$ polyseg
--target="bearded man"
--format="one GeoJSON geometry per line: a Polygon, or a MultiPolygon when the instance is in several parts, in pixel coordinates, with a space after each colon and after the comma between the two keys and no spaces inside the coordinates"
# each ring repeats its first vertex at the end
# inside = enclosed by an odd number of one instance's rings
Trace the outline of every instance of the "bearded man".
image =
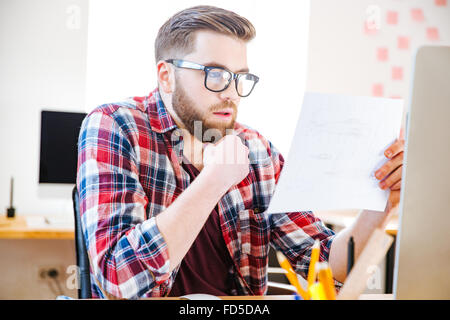
{"type": "Polygon", "coordinates": [[[386,212],[362,211],[353,225],[336,234],[310,211],[265,214],[283,166],[283,157],[273,145],[256,131],[235,121],[240,100],[251,94],[260,78],[249,71],[247,60],[247,43],[255,37],[255,29],[247,19],[233,12],[212,6],[197,6],[180,11],[168,20],[160,29],[155,42],[155,50],[158,87],[145,97],[135,97],[121,103],[105,104],[92,111],[83,122],[79,138],[77,186],[79,193],[82,228],[91,266],[91,289],[93,297],[104,298],[114,297],[131,299],[155,296],[178,296],[195,293],[218,295],[264,295],[267,291],[268,252],[271,246],[285,255],[297,273],[305,276],[308,271],[312,247],[317,239],[320,244],[320,260],[329,262],[336,281],[345,281],[346,273],[347,241],[353,235],[357,255],[374,229],[382,225],[398,203],[403,155],[403,141],[397,141],[386,150],[388,161],[377,172],[381,188],[392,190],[386,212]]]}

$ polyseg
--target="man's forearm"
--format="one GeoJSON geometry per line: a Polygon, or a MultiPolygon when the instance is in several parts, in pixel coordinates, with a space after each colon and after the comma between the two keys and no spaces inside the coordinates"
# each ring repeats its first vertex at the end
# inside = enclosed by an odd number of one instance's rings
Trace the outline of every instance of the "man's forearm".
{"type": "Polygon", "coordinates": [[[350,236],[353,236],[355,243],[355,261],[367,242],[370,236],[375,229],[383,226],[389,212],[383,212],[364,210],[359,213],[359,214],[354,223],[337,234],[332,244],[329,259],[329,263],[335,279],[342,282],[345,281],[347,270],[347,246],[350,236]]]}
{"type": "Polygon", "coordinates": [[[215,206],[227,190],[220,183],[216,183],[213,173],[204,169],[184,192],[182,192],[174,202],[165,210],[156,216],[156,223],[167,244],[168,248],[170,263],[170,271],[172,271],[182,260],[188,251],[215,206]]]}

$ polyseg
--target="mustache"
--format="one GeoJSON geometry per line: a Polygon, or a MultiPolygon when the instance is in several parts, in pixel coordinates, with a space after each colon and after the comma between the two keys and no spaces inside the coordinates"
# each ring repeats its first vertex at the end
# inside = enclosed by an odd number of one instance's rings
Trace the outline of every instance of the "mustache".
{"type": "Polygon", "coordinates": [[[227,102],[221,103],[220,104],[216,104],[210,107],[209,110],[211,112],[219,111],[224,109],[227,108],[232,108],[235,114],[237,111],[237,106],[234,102],[230,101],[227,102]]]}

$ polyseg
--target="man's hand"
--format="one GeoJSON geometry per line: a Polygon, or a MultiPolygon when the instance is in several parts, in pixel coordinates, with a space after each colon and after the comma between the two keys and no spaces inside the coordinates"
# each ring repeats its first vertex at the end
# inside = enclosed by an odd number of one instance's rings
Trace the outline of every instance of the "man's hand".
{"type": "Polygon", "coordinates": [[[203,148],[203,168],[197,177],[176,199],[172,204],[156,216],[156,223],[167,244],[170,259],[169,272],[173,271],[181,262],[204,225],[212,211],[228,189],[241,181],[248,175],[249,167],[248,149],[237,136],[229,135],[215,144],[209,144],[203,148]]]}
{"type": "Polygon", "coordinates": [[[367,210],[362,210],[353,224],[340,231],[336,236],[331,246],[329,258],[329,262],[336,280],[343,282],[346,279],[347,273],[346,269],[347,265],[346,257],[347,253],[348,240],[352,235],[355,240],[355,258],[360,255],[373,231],[378,228],[385,229],[390,218],[397,210],[400,197],[400,192],[402,176],[402,171],[405,141],[404,140],[403,129],[398,139],[385,150],[384,154],[389,160],[375,172],[375,177],[380,180],[379,185],[384,190],[390,189],[390,193],[387,206],[384,213],[367,210]]]}
{"type": "Polygon", "coordinates": [[[391,145],[385,150],[384,154],[389,160],[380,168],[375,172],[375,177],[380,180],[379,185],[382,190],[391,189],[390,193],[387,207],[386,209],[388,212],[397,207],[400,199],[400,192],[402,175],[402,171],[404,152],[404,146],[405,142],[404,137],[403,130],[402,130],[398,139],[391,145]]]}
{"type": "Polygon", "coordinates": [[[216,178],[216,182],[225,186],[227,191],[231,187],[241,182],[248,174],[250,165],[248,156],[249,152],[248,148],[244,145],[239,137],[235,135],[227,135],[216,144],[207,144],[203,151],[203,158],[204,170],[210,171],[214,172],[213,176],[216,178]]]}

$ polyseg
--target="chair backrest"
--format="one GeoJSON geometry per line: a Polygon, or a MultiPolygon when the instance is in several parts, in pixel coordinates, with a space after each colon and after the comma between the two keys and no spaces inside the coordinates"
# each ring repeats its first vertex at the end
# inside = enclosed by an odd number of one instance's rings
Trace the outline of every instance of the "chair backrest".
{"type": "Polygon", "coordinates": [[[74,208],[75,234],[76,259],[79,272],[79,281],[78,298],[83,299],[92,298],[90,276],[90,265],[81,225],[81,218],[79,210],[79,199],[78,192],[76,186],[75,186],[72,193],[73,207],[74,208]]]}

